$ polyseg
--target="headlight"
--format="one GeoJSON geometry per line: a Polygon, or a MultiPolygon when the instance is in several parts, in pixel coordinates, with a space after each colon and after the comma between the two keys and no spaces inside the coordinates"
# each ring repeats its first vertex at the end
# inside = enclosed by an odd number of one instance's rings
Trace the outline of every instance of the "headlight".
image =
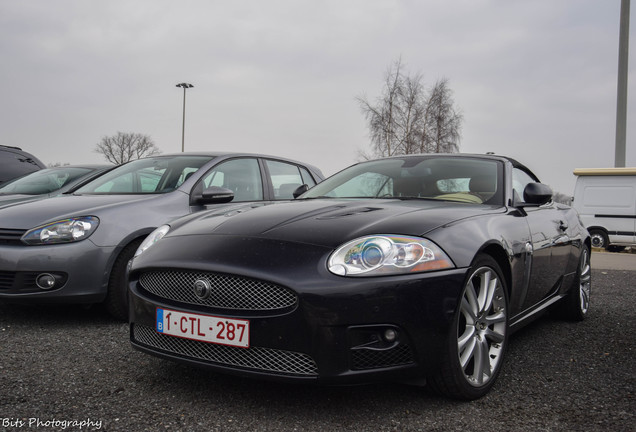
{"type": "Polygon", "coordinates": [[[66,243],[81,241],[89,237],[95,230],[99,224],[99,218],[92,216],[85,216],[66,219],[54,222],[34,228],[26,232],[22,237],[22,241],[30,245],[40,245],[66,243]]]}
{"type": "Polygon", "coordinates": [[[134,257],[136,257],[152,246],[162,238],[168,233],[170,229],[170,225],[162,225],[149,234],[143,241],[135,252],[134,257]]]}
{"type": "Polygon", "coordinates": [[[449,257],[436,245],[432,242],[418,237],[410,237],[395,235],[380,235],[359,238],[351,241],[339,247],[330,257],[328,261],[329,272],[343,276],[366,276],[400,274],[444,269],[455,267],[449,257]]]}

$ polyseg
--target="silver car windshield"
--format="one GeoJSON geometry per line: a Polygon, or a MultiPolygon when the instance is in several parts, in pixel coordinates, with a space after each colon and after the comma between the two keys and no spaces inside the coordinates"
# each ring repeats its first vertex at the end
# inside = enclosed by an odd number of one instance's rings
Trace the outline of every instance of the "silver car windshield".
{"type": "Polygon", "coordinates": [[[88,194],[157,194],[169,192],[179,187],[189,176],[200,168],[206,163],[214,158],[214,156],[187,156],[158,157],[141,159],[127,163],[92,181],[75,191],[75,195],[88,194]]]}
{"type": "Polygon", "coordinates": [[[9,194],[16,194],[35,195],[51,193],[63,187],[63,186],[92,171],[90,168],[74,167],[60,168],[43,169],[4,184],[0,189],[0,195],[9,194]]]}
{"type": "Polygon", "coordinates": [[[480,204],[484,203],[498,205],[503,205],[503,166],[500,161],[476,158],[444,156],[409,156],[401,158],[392,158],[360,163],[340,172],[320,183],[301,196],[301,198],[389,198],[412,199],[433,199],[480,204]]]}

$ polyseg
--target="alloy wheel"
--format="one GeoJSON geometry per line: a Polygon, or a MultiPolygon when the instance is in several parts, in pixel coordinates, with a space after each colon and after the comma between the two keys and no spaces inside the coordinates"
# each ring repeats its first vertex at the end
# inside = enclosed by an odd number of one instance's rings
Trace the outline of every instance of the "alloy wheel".
{"type": "Polygon", "coordinates": [[[587,313],[590,301],[591,283],[591,269],[589,252],[587,248],[583,248],[579,266],[579,287],[580,309],[583,314],[587,313]]]}
{"type": "Polygon", "coordinates": [[[460,367],[467,382],[474,387],[483,387],[493,377],[502,359],[503,355],[507,329],[507,316],[505,291],[497,274],[492,268],[485,266],[477,269],[467,283],[461,301],[457,332],[457,344],[460,367]]]}

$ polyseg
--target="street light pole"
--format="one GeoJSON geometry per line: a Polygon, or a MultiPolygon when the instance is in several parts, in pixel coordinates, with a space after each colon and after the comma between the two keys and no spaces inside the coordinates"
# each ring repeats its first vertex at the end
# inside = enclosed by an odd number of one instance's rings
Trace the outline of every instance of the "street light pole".
{"type": "Polygon", "coordinates": [[[617,97],[616,126],[615,149],[615,167],[625,167],[626,159],[626,129],[627,107],[628,77],[629,37],[630,4],[630,0],[622,0],[620,11],[619,46],[617,97]]]}
{"type": "Polygon", "coordinates": [[[195,87],[191,84],[187,83],[180,83],[175,86],[178,87],[182,87],[183,89],[183,110],[182,131],[182,152],[184,152],[184,146],[185,126],[185,116],[186,94],[186,89],[195,87]]]}

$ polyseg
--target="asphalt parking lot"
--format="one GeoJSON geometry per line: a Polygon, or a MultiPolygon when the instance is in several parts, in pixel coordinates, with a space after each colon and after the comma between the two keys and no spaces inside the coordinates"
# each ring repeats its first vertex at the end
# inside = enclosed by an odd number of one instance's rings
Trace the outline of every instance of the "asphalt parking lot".
{"type": "Polygon", "coordinates": [[[492,392],[480,400],[462,403],[431,396],[424,389],[398,384],[382,384],[354,387],[324,387],[255,381],[210,373],[157,359],[132,350],[128,342],[128,325],[114,321],[98,308],[84,309],[76,307],[40,308],[0,304],[0,431],[68,431],[73,430],[136,431],[456,431],[478,430],[499,431],[634,431],[636,360],[635,338],[636,330],[636,261],[628,261],[617,269],[610,268],[612,253],[597,259],[596,253],[592,256],[593,274],[592,308],[587,321],[569,324],[547,315],[512,337],[502,373],[492,392]]]}

